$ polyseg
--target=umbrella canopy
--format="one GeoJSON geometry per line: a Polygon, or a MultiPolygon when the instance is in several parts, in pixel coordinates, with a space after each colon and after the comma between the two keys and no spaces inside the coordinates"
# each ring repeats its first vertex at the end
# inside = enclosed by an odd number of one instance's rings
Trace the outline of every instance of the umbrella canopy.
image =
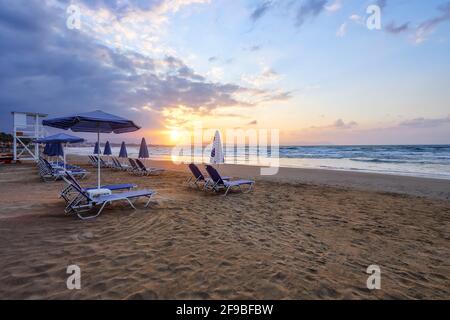
{"type": "Polygon", "coordinates": [[[82,142],[85,140],[82,138],[70,135],[64,133],[60,133],[55,135],[49,136],[35,140],[35,142],[40,143],[77,143],[82,142]]]}
{"type": "Polygon", "coordinates": [[[220,132],[217,130],[214,137],[213,146],[211,153],[210,162],[212,164],[223,164],[224,162],[224,158],[223,147],[221,141],[220,132]]]}
{"type": "MultiPolygon", "coordinates": [[[[117,134],[138,131],[140,127],[133,123],[133,121],[98,110],[90,112],[77,114],[66,117],[61,117],[43,120],[43,125],[66,130],[70,129],[75,132],[97,132],[97,143],[100,144],[100,133],[115,133],[117,134]]],[[[100,189],[101,181],[100,172],[100,161],[98,161],[98,189],[100,189]]]]}
{"type": "Polygon", "coordinates": [[[94,149],[93,155],[94,154],[100,155],[101,153],[100,149],[99,142],[96,142],[94,149]]]}
{"type": "Polygon", "coordinates": [[[142,138],[141,145],[140,144],[139,158],[141,158],[146,159],[144,158],[149,158],[149,153],[147,144],[145,138],[142,138]]]}
{"type": "Polygon", "coordinates": [[[117,134],[137,131],[141,128],[132,122],[133,121],[98,110],[90,112],[77,114],[71,116],[55,118],[43,120],[43,125],[49,126],[66,130],[70,129],[75,132],[111,133],[115,133],[117,134]]]}
{"type": "Polygon", "coordinates": [[[112,155],[112,153],[109,141],[107,141],[105,145],[104,151],[103,154],[106,155],[112,155]]]}
{"type": "Polygon", "coordinates": [[[128,158],[126,146],[125,142],[122,142],[121,149],[120,148],[119,158],[128,158]]]}
{"type": "Polygon", "coordinates": [[[53,135],[49,136],[35,140],[36,143],[46,143],[44,150],[44,154],[51,156],[64,156],[64,169],[66,165],[64,147],[60,144],[65,143],[65,144],[70,143],[77,143],[82,142],[85,140],[79,137],[70,135],[63,133],[53,135]],[[57,146],[53,145],[56,144],[57,146]]]}

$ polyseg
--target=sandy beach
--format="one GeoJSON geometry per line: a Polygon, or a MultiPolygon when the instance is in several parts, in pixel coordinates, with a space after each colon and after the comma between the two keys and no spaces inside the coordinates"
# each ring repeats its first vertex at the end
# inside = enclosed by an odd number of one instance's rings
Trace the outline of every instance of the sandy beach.
{"type": "MultiPolygon", "coordinates": [[[[158,195],[146,210],[140,202],[136,211],[120,204],[109,207],[96,220],[84,221],[63,214],[64,202],[57,197],[65,182],[41,182],[34,164],[6,165],[0,167],[0,299],[450,299],[450,181],[430,179],[332,171],[284,168],[274,177],[260,177],[257,167],[221,165],[219,170],[225,175],[256,179],[256,189],[250,194],[233,193],[226,197],[189,188],[184,183],[189,176],[185,166],[176,166],[168,162],[151,162],[153,166],[169,169],[160,176],[141,177],[105,169],[101,177],[104,184],[129,182],[158,191],[158,195]],[[66,268],[73,263],[81,268],[81,290],[68,290],[66,286],[66,268]],[[382,271],[381,290],[368,291],[366,268],[374,264],[379,265],[382,271]]],[[[92,173],[80,182],[85,186],[95,185],[96,172],[83,157],[71,157],[70,161],[81,165],[92,173]]]]}

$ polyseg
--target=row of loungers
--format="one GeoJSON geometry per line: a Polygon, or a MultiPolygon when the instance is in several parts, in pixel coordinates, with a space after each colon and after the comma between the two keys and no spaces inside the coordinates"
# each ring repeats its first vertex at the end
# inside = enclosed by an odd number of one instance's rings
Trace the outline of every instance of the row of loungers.
{"type": "Polygon", "coordinates": [[[190,186],[195,186],[200,189],[207,190],[211,190],[215,192],[219,192],[225,189],[225,197],[232,188],[237,188],[244,193],[252,192],[255,182],[256,181],[248,180],[234,180],[230,177],[221,176],[217,170],[210,165],[206,165],[205,168],[209,176],[208,179],[195,164],[191,164],[188,166],[193,175],[187,182],[190,186]],[[242,189],[242,186],[246,186],[246,189],[242,189]]]}
{"type": "Polygon", "coordinates": [[[44,158],[40,157],[37,163],[38,171],[40,177],[44,182],[51,181],[55,181],[63,178],[63,177],[67,171],[72,175],[80,178],[84,178],[89,172],[79,167],[66,164],[65,169],[63,163],[51,163],[44,158]]]}
{"type": "Polygon", "coordinates": [[[80,219],[85,220],[92,219],[98,217],[106,206],[114,202],[123,201],[127,202],[133,209],[137,209],[134,204],[139,198],[146,198],[147,200],[145,207],[149,205],[153,196],[157,193],[154,191],[149,189],[139,190],[133,190],[138,187],[134,184],[122,184],[101,186],[100,189],[109,191],[108,194],[93,196],[91,192],[95,192],[98,187],[82,187],[72,174],[66,171],[63,177],[67,184],[67,186],[61,191],[60,196],[66,202],[65,213],[68,214],[76,214],[80,219]],[[93,214],[89,214],[95,207],[100,207],[97,212],[93,214]]]}
{"type": "MultiPolygon", "coordinates": [[[[67,184],[60,193],[60,197],[65,200],[65,214],[76,214],[80,219],[85,220],[98,217],[102,212],[106,206],[119,201],[126,202],[135,210],[135,202],[142,198],[146,199],[145,207],[147,208],[156,192],[150,189],[136,190],[137,185],[133,184],[127,184],[105,185],[100,187],[102,194],[96,194],[98,187],[82,187],[75,177],[84,178],[88,172],[78,167],[72,166],[66,166],[66,170],[58,164],[53,164],[49,162],[44,158],[40,158],[38,162],[39,172],[44,181],[52,180],[63,179],[67,184]],[[96,208],[100,208],[94,213],[91,212],[96,208]]],[[[209,165],[204,166],[209,176],[205,177],[201,170],[194,164],[190,164],[189,167],[193,175],[188,181],[189,185],[195,186],[204,190],[211,190],[215,192],[219,192],[225,190],[224,196],[226,196],[231,189],[235,187],[246,193],[252,191],[254,186],[255,182],[251,180],[233,180],[229,177],[221,176],[215,168],[209,165]],[[243,190],[241,186],[248,186],[243,190]]],[[[119,168],[109,166],[103,159],[95,157],[90,157],[93,165],[98,163],[99,159],[102,166],[109,168],[119,168]]],[[[134,171],[133,165],[131,165],[131,169],[127,168],[120,170],[134,171]]],[[[113,158],[113,163],[116,163],[117,159],[113,158]]],[[[142,162],[138,159],[137,163],[142,162]]],[[[119,161],[119,165],[123,166],[119,161]]]]}
{"type": "Polygon", "coordinates": [[[111,162],[107,162],[100,157],[94,156],[89,156],[90,163],[95,167],[99,166],[98,165],[98,161],[100,161],[100,166],[103,168],[109,168],[114,170],[131,172],[130,173],[142,176],[156,175],[164,172],[165,170],[163,169],[148,167],[145,166],[141,160],[137,159],[127,158],[130,165],[126,165],[120,162],[117,158],[113,157],[110,158],[111,162]]]}

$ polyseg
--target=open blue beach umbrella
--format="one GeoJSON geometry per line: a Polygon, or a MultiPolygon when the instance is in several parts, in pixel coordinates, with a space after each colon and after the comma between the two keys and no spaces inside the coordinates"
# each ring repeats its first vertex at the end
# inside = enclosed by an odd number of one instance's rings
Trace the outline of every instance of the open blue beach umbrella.
{"type": "Polygon", "coordinates": [[[128,158],[126,146],[125,142],[122,142],[120,151],[119,156],[119,158],[128,158]]]}
{"type": "Polygon", "coordinates": [[[112,155],[112,153],[109,141],[107,141],[105,145],[103,154],[106,155],[112,155]]]}
{"type": "Polygon", "coordinates": [[[82,138],[70,135],[64,133],[60,133],[58,134],[49,136],[35,140],[35,142],[40,143],[77,143],[82,142],[85,140],[82,138]]]}
{"type": "MultiPolygon", "coordinates": [[[[98,110],[90,112],[80,113],[65,117],[61,117],[43,120],[43,125],[66,130],[70,129],[75,132],[90,132],[97,133],[97,143],[100,144],[100,133],[116,133],[116,134],[132,132],[139,130],[141,128],[132,122],[133,121],[98,110]]],[[[100,161],[98,161],[98,187],[100,190],[101,182],[101,176],[100,161]]]]}
{"type": "Polygon", "coordinates": [[[99,142],[96,142],[94,149],[93,155],[94,154],[100,155],[101,153],[99,145],[99,142]]]}
{"type": "Polygon", "coordinates": [[[57,156],[59,155],[64,157],[64,169],[66,164],[65,153],[62,144],[83,142],[85,140],[79,137],[70,135],[62,133],[57,134],[37,139],[33,142],[40,143],[46,143],[44,150],[44,154],[51,156],[57,156]],[[53,144],[57,144],[60,146],[53,146],[53,144]],[[51,155],[48,153],[54,153],[51,155]],[[52,149],[52,145],[53,147],[55,149],[52,149]]]}
{"type": "Polygon", "coordinates": [[[140,144],[139,158],[140,158],[144,159],[149,158],[149,153],[145,138],[142,138],[141,145],[140,144]]]}

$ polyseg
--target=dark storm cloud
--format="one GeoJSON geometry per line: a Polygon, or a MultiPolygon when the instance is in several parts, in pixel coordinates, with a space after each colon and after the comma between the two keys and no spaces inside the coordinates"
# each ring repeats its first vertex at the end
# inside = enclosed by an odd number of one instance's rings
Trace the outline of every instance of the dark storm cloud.
{"type": "MultiPolygon", "coordinates": [[[[66,14],[64,9],[50,8],[40,1],[12,1],[0,0],[0,109],[1,113],[0,130],[6,130],[10,120],[6,113],[13,110],[37,111],[54,115],[70,114],[76,111],[88,111],[98,108],[110,112],[132,117],[139,116],[129,109],[150,105],[153,111],[182,105],[196,109],[202,107],[211,110],[218,107],[230,106],[238,104],[245,105],[234,97],[238,93],[250,90],[233,84],[211,83],[186,65],[182,60],[170,56],[163,59],[152,59],[133,52],[119,52],[103,45],[79,31],[66,29],[66,14]]],[[[113,1],[95,1],[94,5],[113,5],[113,1]]],[[[157,119],[145,121],[160,121],[157,119]]]]}

